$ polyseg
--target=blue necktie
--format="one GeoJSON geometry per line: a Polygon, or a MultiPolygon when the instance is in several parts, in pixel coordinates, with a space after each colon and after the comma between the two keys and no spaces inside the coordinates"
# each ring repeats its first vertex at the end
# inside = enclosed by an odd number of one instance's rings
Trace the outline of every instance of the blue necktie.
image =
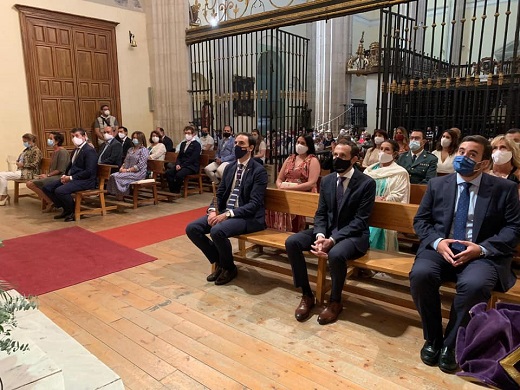
{"type": "Polygon", "coordinates": [[[243,172],[244,166],[243,164],[239,164],[236,176],[235,186],[230,196],[226,205],[227,210],[228,209],[234,209],[239,195],[241,181],[241,177],[243,172]]]}
{"type": "MultiPolygon", "coordinates": [[[[469,189],[472,183],[466,182],[462,183],[463,189],[459,197],[457,208],[455,215],[453,234],[453,239],[458,240],[466,240],[466,230],[468,214],[470,199],[470,194],[469,189]]],[[[465,250],[466,248],[463,244],[456,243],[452,244],[452,249],[459,252],[465,250]]]]}

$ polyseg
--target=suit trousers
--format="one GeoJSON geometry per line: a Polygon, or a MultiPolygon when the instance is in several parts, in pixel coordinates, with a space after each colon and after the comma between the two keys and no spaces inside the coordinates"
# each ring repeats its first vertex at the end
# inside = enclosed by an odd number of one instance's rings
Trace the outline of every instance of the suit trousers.
{"type": "Polygon", "coordinates": [[[83,180],[70,181],[64,184],[59,180],[47,184],[41,189],[52,201],[56,207],[62,207],[64,213],[69,214],[74,213],[75,206],[75,202],[72,194],[75,192],[95,188],[95,181],[92,182],[83,180]]]}
{"type": "Polygon", "coordinates": [[[185,177],[188,175],[195,174],[196,172],[189,168],[182,168],[178,171],[174,168],[166,171],[165,176],[167,180],[169,187],[169,191],[173,193],[179,193],[185,177]]]}
{"type": "Polygon", "coordinates": [[[454,267],[433,249],[425,249],[416,258],[410,274],[410,286],[413,299],[422,320],[423,332],[426,341],[439,343],[443,340],[443,346],[455,347],[456,338],[459,327],[467,324],[470,318],[469,311],[475,304],[488,301],[498,281],[498,274],[491,260],[483,258],[473,260],[462,266],[454,267]],[[451,281],[456,282],[456,293],[450,311],[450,318],[443,336],[440,293],[439,288],[444,281],[451,281]]]}
{"type": "Polygon", "coordinates": [[[223,174],[225,167],[230,163],[226,162],[223,162],[220,164],[215,163],[217,162],[212,162],[204,168],[206,175],[210,178],[212,182],[217,183],[219,182],[223,175],[223,174]]]}
{"type": "MultiPolygon", "coordinates": [[[[331,302],[341,302],[341,296],[347,273],[347,260],[353,260],[362,256],[364,254],[359,251],[351,240],[347,238],[335,244],[328,253],[328,260],[331,276],[332,285],[330,299],[331,302]]],[[[302,252],[310,250],[316,239],[312,229],[308,229],[290,236],[285,243],[286,249],[291,265],[295,287],[300,288],[304,288],[309,286],[309,281],[307,268],[305,258],[302,252]]]]}

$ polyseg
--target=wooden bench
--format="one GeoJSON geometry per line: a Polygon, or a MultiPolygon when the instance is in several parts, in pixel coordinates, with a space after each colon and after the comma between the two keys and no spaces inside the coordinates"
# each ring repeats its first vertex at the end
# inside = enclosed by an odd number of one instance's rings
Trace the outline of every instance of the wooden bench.
{"type": "Polygon", "coordinates": [[[158,198],[157,183],[156,178],[159,172],[164,172],[164,162],[157,160],[150,160],[150,158],[147,162],[147,170],[153,173],[153,178],[140,180],[130,183],[132,189],[132,193],[133,207],[135,210],[141,204],[152,203],[157,206],[158,202],[158,198]]]}
{"type": "MultiPolygon", "coordinates": [[[[22,179],[15,179],[14,182],[14,195],[13,199],[15,204],[19,203],[19,198],[26,197],[31,197],[37,199],[39,199],[37,195],[33,192],[22,194],[20,194],[20,184],[25,184],[30,180],[22,179]]],[[[40,165],[40,173],[48,173],[50,168],[51,158],[42,158],[40,165]]]]}
{"type": "Polygon", "coordinates": [[[201,194],[203,193],[203,177],[206,176],[204,169],[209,163],[209,154],[202,153],[199,158],[199,171],[198,173],[185,176],[183,183],[183,198],[187,198],[188,194],[196,193],[201,194]],[[196,180],[197,186],[193,188],[190,188],[190,182],[196,180]]]}

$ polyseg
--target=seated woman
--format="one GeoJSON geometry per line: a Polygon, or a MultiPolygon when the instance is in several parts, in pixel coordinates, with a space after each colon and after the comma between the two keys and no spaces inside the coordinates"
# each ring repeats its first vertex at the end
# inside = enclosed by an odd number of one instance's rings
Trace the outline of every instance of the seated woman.
{"type": "MultiPolygon", "coordinates": [[[[378,156],[378,162],[366,168],[364,173],[373,178],[376,182],[376,201],[388,201],[405,203],[409,203],[410,189],[409,173],[395,162],[399,154],[399,146],[397,142],[393,140],[387,140],[381,144],[378,156]]],[[[397,232],[383,229],[370,227],[370,248],[390,251],[398,251],[397,232]]]]}
{"type": "Polygon", "coordinates": [[[363,159],[361,166],[365,168],[378,162],[378,155],[380,151],[380,147],[383,142],[388,139],[388,135],[386,131],[379,129],[375,129],[372,138],[372,147],[367,150],[363,159]]]}
{"type": "Polygon", "coordinates": [[[15,172],[0,172],[0,206],[5,206],[6,204],[10,204],[10,197],[7,190],[8,184],[8,180],[14,180],[21,179],[30,180],[39,175],[40,165],[42,157],[42,153],[36,145],[36,138],[33,134],[27,133],[22,136],[22,138],[24,149],[16,161],[17,169],[15,172]]]}
{"type": "Polygon", "coordinates": [[[409,139],[407,130],[404,127],[400,126],[395,129],[394,134],[394,140],[398,143],[399,147],[399,154],[404,153],[409,151],[409,139]]]}
{"type": "Polygon", "coordinates": [[[266,144],[262,137],[257,129],[253,129],[251,133],[256,140],[256,143],[253,156],[255,159],[260,160],[264,165],[265,163],[266,148],[266,144]]]}
{"type": "Polygon", "coordinates": [[[519,188],[519,196],[520,194],[520,148],[513,140],[509,139],[504,135],[499,135],[492,140],[491,145],[493,149],[492,158],[492,165],[489,170],[488,173],[498,177],[501,177],[512,181],[518,184],[519,188]]]}
{"type": "Polygon", "coordinates": [[[443,133],[441,138],[438,143],[436,150],[431,153],[438,158],[437,169],[437,174],[447,174],[454,173],[453,162],[457,152],[459,143],[458,134],[454,129],[449,129],[443,133]]]}
{"type": "Polygon", "coordinates": [[[148,149],[149,151],[149,158],[155,160],[164,160],[167,151],[165,146],[160,139],[160,135],[158,131],[155,130],[151,132],[149,140],[151,144],[148,149]]]}
{"type": "MultiPolygon", "coordinates": [[[[281,168],[276,181],[277,188],[300,191],[317,192],[317,182],[319,178],[321,170],[319,162],[315,155],[314,144],[311,136],[300,136],[297,140],[295,151],[296,153],[291,155],[286,159],[281,168]]],[[[268,227],[283,231],[290,231],[297,232],[305,228],[305,218],[289,214],[276,212],[266,212],[266,223],[268,227]]]]}
{"type": "Polygon", "coordinates": [[[149,152],[147,148],[146,139],[144,133],[138,131],[133,132],[131,137],[133,145],[128,151],[124,161],[119,171],[110,175],[107,185],[107,189],[108,193],[115,195],[117,200],[122,201],[125,195],[128,195],[130,191],[130,183],[140,180],[145,179],[147,172],[147,162],[149,158],[149,152]]]}
{"type": "Polygon", "coordinates": [[[53,210],[54,206],[52,201],[42,190],[44,185],[53,181],[60,180],[61,176],[65,173],[70,162],[70,154],[62,145],[64,141],[64,136],[58,132],[51,132],[47,141],[47,145],[54,148],[51,154],[51,161],[49,171],[48,173],[42,173],[34,179],[26,183],[26,186],[37,194],[39,198],[43,200],[46,207],[42,212],[49,212],[53,210]]]}

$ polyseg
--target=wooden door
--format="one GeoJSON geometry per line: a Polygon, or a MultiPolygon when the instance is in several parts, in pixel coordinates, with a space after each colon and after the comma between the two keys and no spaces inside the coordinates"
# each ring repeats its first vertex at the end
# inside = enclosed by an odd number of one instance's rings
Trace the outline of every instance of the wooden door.
{"type": "MultiPolygon", "coordinates": [[[[47,156],[50,151],[45,142],[50,131],[59,131],[64,133],[66,147],[72,149],[73,145],[69,133],[72,128],[79,127],[91,131],[101,104],[108,104],[116,117],[121,121],[115,32],[116,23],[23,6],[16,6],[20,13],[20,18],[33,130],[34,134],[38,136],[38,145],[47,156]]],[[[90,139],[94,139],[93,135],[89,134],[90,139]]]]}

